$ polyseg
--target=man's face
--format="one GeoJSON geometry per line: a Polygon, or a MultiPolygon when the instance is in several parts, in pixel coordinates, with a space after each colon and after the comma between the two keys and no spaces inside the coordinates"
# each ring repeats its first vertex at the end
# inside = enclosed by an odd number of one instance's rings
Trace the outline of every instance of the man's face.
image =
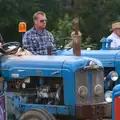
{"type": "Polygon", "coordinates": [[[46,16],[41,14],[40,13],[37,17],[36,23],[35,23],[37,27],[42,29],[46,27],[46,16]]]}
{"type": "Polygon", "coordinates": [[[118,28],[113,31],[120,37],[120,28],[118,28]]]}

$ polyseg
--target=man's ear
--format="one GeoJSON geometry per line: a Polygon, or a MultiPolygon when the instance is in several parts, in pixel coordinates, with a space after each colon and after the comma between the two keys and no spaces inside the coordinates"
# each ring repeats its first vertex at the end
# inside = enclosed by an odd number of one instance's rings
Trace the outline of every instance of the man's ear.
{"type": "Polygon", "coordinates": [[[37,20],[34,20],[34,24],[36,25],[37,24],[37,20]]]}

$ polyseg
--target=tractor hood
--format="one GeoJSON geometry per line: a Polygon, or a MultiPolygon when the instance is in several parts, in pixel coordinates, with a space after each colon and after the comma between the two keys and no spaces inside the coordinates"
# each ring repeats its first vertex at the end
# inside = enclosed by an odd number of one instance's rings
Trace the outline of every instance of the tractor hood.
{"type": "MultiPolygon", "coordinates": [[[[116,56],[119,52],[119,50],[82,50],[81,52],[81,56],[85,56],[95,58],[101,61],[104,67],[109,67],[107,66],[111,67],[114,67],[115,65],[116,56]]],[[[65,55],[69,56],[73,55],[73,54],[72,50],[74,49],[67,50],[67,49],[63,50],[59,50],[57,51],[57,55],[65,55]]]]}
{"type": "MultiPolygon", "coordinates": [[[[62,73],[64,70],[75,71],[78,69],[82,68],[87,65],[90,60],[91,59],[86,57],[69,56],[23,56],[19,57],[15,56],[1,56],[0,60],[1,64],[0,69],[2,75],[8,79],[19,78],[24,78],[31,75],[32,76],[40,75],[45,76],[51,76],[53,75],[58,76],[62,76],[62,73]]],[[[101,66],[101,62],[100,64],[99,61],[96,60],[100,66],[101,66]]]]}

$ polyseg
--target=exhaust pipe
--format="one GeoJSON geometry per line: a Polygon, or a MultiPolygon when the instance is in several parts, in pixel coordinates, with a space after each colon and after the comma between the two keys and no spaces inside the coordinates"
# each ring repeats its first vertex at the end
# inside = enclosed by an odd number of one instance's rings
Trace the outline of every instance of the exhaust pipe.
{"type": "Polygon", "coordinates": [[[48,42],[46,46],[47,46],[47,55],[52,55],[52,50],[53,46],[52,48],[53,44],[50,42],[48,42]]]}
{"type": "Polygon", "coordinates": [[[78,25],[79,21],[78,17],[75,17],[74,22],[74,30],[76,30],[71,33],[71,37],[73,42],[73,55],[77,56],[81,56],[81,44],[80,46],[81,42],[81,34],[79,30],[79,23],[78,25]]]}

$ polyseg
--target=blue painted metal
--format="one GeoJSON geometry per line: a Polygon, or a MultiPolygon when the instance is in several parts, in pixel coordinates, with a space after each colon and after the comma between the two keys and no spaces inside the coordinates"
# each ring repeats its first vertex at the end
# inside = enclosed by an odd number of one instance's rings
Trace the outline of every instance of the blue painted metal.
{"type": "Polygon", "coordinates": [[[41,77],[40,79],[40,84],[43,85],[44,83],[44,81],[41,77]]]}
{"type": "MultiPolygon", "coordinates": [[[[82,56],[87,56],[88,57],[95,58],[101,61],[104,67],[115,67],[116,58],[117,54],[119,57],[119,50],[82,50],[81,53],[82,56]]],[[[68,50],[66,49],[64,50],[59,50],[57,51],[57,55],[72,56],[73,54],[72,53],[72,49],[68,50]]]]}
{"type": "Polygon", "coordinates": [[[109,50],[111,47],[111,42],[114,41],[110,39],[106,39],[104,36],[101,40],[102,46],[101,50],[109,50]]]}
{"type": "MultiPolygon", "coordinates": [[[[85,57],[66,56],[36,56],[32,57],[25,56],[20,59],[19,57],[9,56],[4,56],[0,59],[1,65],[1,70],[2,74],[5,78],[10,80],[18,78],[24,78],[30,76],[28,75],[34,76],[38,75],[47,76],[52,76],[61,77],[62,72],[62,68],[63,69],[69,69],[74,72],[75,71],[79,68],[83,68],[87,63],[88,60],[90,60],[89,58],[85,57]],[[58,72],[57,74],[53,74],[56,72],[58,72]],[[53,63],[54,60],[54,65],[53,63]],[[63,65],[63,68],[62,67],[63,65]]],[[[102,65],[98,60],[94,59],[99,64],[102,68],[102,65]]]]}
{"type": "Polygon", "coordinates": [[[111,42],[114,41],[110,39],[106,42],[108,43],[108,47],[106,48],[110,49],[111,47],[111,42]]]}
{"type": "Polygon", "coordinates": [[[76,101],[76,97],[70,97],[72,96],[76,96],[75,93],[75,84],[74,77],[75,77],[71,70],[64,69],[64,72],[63,70],[62,75],[64,79],[63,84],[64,84],[63,88],[64,86],[63,90],[64,88],[64,101],[65,105],[74,106],[75,106],[76,101]]]}
{"type": "Polygon", "coordinates": [[[43,109],[47,110],[48,111],[53,114],[60,115],[70,115],[74,116],[74,111],[72,111],[73,109],[72,110],[73,106],[61,106],[51,105],[47,105],[33,104],[21,104],[22,106],[21,110],[24,111],[26,111],[32,108],[43,109]]]}
{"type": "Polygon", "coordinates": [[[21,109],[21,103],[24,104],[25,104],[27,100],[27,96],[26,95],[23,99],[23,97],[21,98],[17,92],[7,92],[7,96],[6,94],[7,98],[7,107],[8,115],[13,115],[13,113],[16,117],[17,119],[20,115],[21,109]],[[16,96],[20,98],[20,101],[14,97],[15,96],[16,96]],[[13,97],[14,99],[14,104],[13,101],[13,97]],[[18,102],[19,106],[17,104],[18,102]]]}
{"type": "Polygon", "coordinates": [[[106,48],[106,38],[105,37],[101,39],[102,46],[101,50],[105,50],[106,48]]]}
{"type": "MultiPolygon", "coordinates": [[[[17,78],[22,79],[27,77],[31,75],[31,76],[35,76],[62,77],[64,78],[63,85],[64,83],[64,100],[65,106],[55,106],[35,104],[26,104],[23,99],[21,105],[21,111],[25,111],[31,108],[43,108],[54,114],[59,115],[57,114],[70,115],[75,115],[75,106],[76,102],[75,87],[74,77],[75,77],[73,73],[77,70],[83,68],[87,65],[90,60],[94,60],[98,65],[102,67],[102,63],[104,67],[115,67],[115,69],[119,74],[120,76],[120,66],[119,62],[120,58],[119,50],[120,48],[116,48],[116,50],[109,50],[111,49],[110,45],[112,41],[113,40],[106,40],[105,38],[101,40],[102,44],[102,49],[100,50],[92,50],[88,51],[86,50],[82,50],[82,56],[87,56],[85,57],[80,57],[72,56],[73,54],[72,49],[70,49],[58,50],[56,54],[60,56],[24,56],[20,57],[10,56],[2,56],[0,59],[1,66],[0,67],[0,71],[3,76],[6,80],[12,80],[17,78]],[[106,44],[108,44],[107,48],[106,44]],[[87,58],[90,57],[92,58],[87,58]],[[97,59],[92,59],[95,58],[97,59]]],[[[91,80],[91,73],[87,76],[89,76],[89,85],[92,85],[91,80]]],[[[17,99],[15,99],[15,104],[11,107],[16,106],[16,103],[20,104],[20,101],[17,99]]],[[[40,80],[41,85],[45,81],[40,80]]],[[[90,99],[92,103],[92,98],[90,98],[90,99]]],[[[120,94],[118,93],[113,96],[120,94]]],[[[15,93],[13,93],[14,97],[15,93]]],[[[114,104],[113,102],[113,106],[114,108],[114,104]]],[[[115,88],[114,91],[115,93],[115,88]]],[[[113,99],[114,101],[114,96],[113,99]]]]}
{"type": "MultiPolygon", "coordinates": [[[[0,68],[1,73],[5,79],[5,80],[10,81],[18,78],[21,79],[25,78],[29,76],[38,76],[57,77],[61,77],[65,80],[63,80],[64,88],[64,106],[47,105],[35,104],[27,104],[26,101],[18,97],[13,97],[18,95],[15,93],[7,93],[8,95],[8,109],[9,107],[8,111],[10,112],[14,111],[17,117],[18,116],[19,116],[21,110],[24,112],[29,109],[32,108],[43,108],[47,110],[51,113],[58,115],[70,115],[74,116],[75,114],[76,97],[75,88],[75,71],[79,70],[83,68],[88,65],[89,61],[93,60],[94,61],[98,64],[97,65],[103,68],[103,67],[100,61],[94,58],[83,57],[71,56],[24,56],[20,57],[10,56],[2,56],[0,60],[1,65],[0,68]],[[13,104],[12,106],[11,101],[13,104]],[[20,110],[19,108],[20,106],[20,110]],[[11,109],[12,107],[12,111],[11,109]]],[[[90,80],[89,84],[92,84],[90,80]]],[[[91,76],[90,74],[89,78],[91,76]]],[[[91,80],[91,79],[92,78],[88,79],[91,80]]]]}
{"type": "Polygon", "coordinates": [[[12,106],[16,109],[18,109],[20,106],[21,105],[20,96],[13,96],[12,101],[12,106]]]}
{"type": "MultiPolygon", "coordinates": [[[[102,46],[103,47],[99,50],[82,50],[81,52],[81,56],[85,56],[95,58],[101,61],[104,67],[109,68],[115,68],[115,70],[118,74],[120,76],[120,47],[116,48],[113,50],[111,50],[111,44],[112,40],[104,38],[101,40],[102,46]]],[[[71,56],[73,55],[73,51],[72,47],[71,49],[66,49],[68,48],[61,50],[57,50],[57,53],[55,54],[63,56],[65,55],[66,56],[71,56]]],[[[120,77],[119,78],[116,82],[115,85],[116,83],[116,85],[120,83],[120,77]]]]}

